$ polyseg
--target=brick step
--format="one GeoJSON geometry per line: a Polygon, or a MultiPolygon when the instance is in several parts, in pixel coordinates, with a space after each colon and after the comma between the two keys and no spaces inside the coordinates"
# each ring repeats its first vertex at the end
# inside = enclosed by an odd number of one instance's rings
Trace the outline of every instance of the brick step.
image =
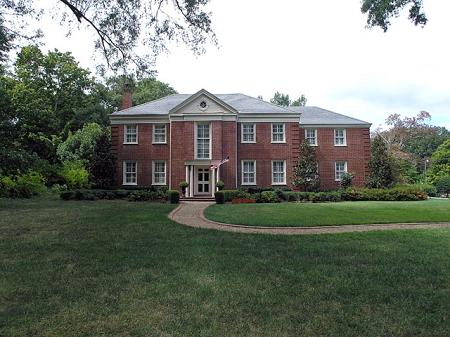
{"type": "Polygon", "coordinates": [[[181,196],[180,201],[195,201],[206,202],[210,202],[215,201],[215,198],[211,197],[191,197],[185,198],[187,197],[182,197],[181,196]]]}

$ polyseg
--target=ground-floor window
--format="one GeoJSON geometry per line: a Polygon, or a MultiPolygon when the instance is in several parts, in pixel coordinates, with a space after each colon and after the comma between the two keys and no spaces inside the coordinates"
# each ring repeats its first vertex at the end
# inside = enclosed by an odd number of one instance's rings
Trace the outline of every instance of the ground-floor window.
{"type": "Polygon", "coordinates": [[[282,185],[286,184],[286,162],[283,160],[276,160],[272,161],[272,184],[275,185],[282,185]]]}
{"type": "Polygon", "coordinates": [[[152,184],[155,185],[166,185],[166,162],[164,161],[153,161],[152,170],[153,174],[152,177],[152,184]]]}
{"type": "Polygon", "coordinates": [[[136,185],[137,183],[137,162],[135,161],[124,161],[123,164],[123,184],[126,185],[136,185]]]}
{"type": "Polygon", "coordinates": [[[335,181],[341,181],[342,177],[343,174],[347,172],[347,162],[345,161],[338,161],[336,162],[335,163],[335,181]]]}
{"type": "Polygon", "coordinates": [[[242,163],[242,185],[255,185],[256,183],[256,161],[252,160],[243,160],[242,163]]]}

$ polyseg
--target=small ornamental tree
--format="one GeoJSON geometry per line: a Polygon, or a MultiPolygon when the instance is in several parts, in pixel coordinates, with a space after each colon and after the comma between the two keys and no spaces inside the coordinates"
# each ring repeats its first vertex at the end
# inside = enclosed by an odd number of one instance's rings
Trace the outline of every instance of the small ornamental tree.
{"type": "Polygon", "coordinates": [[[448,177],[442,177],[437,180],[435,185],[436,187],[437,192],[442,195],[445,194],[448,199],[450,192],[450,176],[446,176],[448,177]]]}
{"type": "Polygon", "coordinates": [[[432,155],[431,158],[431,162],[432,164],[430,169],[428,172],[428,177],[430,182],[435,183],[441,178],[450,176],[450,138],[442,143],[432,155]]]}
{"type": "Polygon", "coordinates": [[[347,172],[342,175],[340,183],[341,188],[345,189],[351,187],[353,183],[354,174],[347,172]]]}
{"type": "Polygon", "coordinates": [[[300,144],[299,151],[299,157],[296,165],[294,171],[293,182],[294,186],[298,187],[305,191],[317,191],[320,185],[320,181],[318,171],[318,163],[316,157],[316,153],[314,148],[310,146],[307,140],[306,140],[300,144]]]}
{"type": "Polygon", "coordinates": [[[394,168],[394,164],[393,160],[388,151],[386,144],[382,138],[382,137],[378,135],[373,139],[371,149],[371,158],[369,162],[369,170],[370,172],[366,182],[366,186],[373,188],[388,188],[392,186],[395,181],[394,168]]]}
{"type": "Polygon", "coordinates": [[[97,188],[105,189],[113,186],[115,177],[115,159],[111,151],[111,144],[110,137],[108,132],[103,132],[95,145],[93,154],[89,169],[90,173],[90,178],[94,186],[97,188]]]}

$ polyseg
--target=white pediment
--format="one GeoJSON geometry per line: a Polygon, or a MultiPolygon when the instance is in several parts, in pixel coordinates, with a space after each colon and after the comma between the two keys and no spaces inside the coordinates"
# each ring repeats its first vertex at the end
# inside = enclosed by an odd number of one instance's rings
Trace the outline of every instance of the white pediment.
{"type": "Polygon", "coordinates": [[[178,105],[172,109],[170,113],[178,115],[203,114],[207,115],[214,114],[236,114],[236,110],[215,96],[206,91],[202,89],[197,93],[191,96],[183,102],[178,105]]]}

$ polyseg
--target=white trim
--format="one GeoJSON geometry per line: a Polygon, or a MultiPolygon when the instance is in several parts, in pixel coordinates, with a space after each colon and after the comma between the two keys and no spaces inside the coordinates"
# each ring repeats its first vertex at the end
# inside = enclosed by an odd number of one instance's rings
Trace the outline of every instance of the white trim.
{"type": "Polygon", "coordinates": [[[279,144],[284,143],[286,143],[286,127],[285,123],[279,123],[273,122],[275,123],[271,123],[270,129],[271,135],[271,143],[279,144]],[[273,136],[274,135],[273,130],[273,125],[282,125],[283,127],[283,140],[281,141],[274,141],[273,136]]]}
{"type": "Polygon", "coordinates": [[[370,128],[371,126],[371,124],[305,124],[301,122],[300,123],[300,127],[305,128],[337,128],[335,129],[344,128],[370,128]]]}
{"type": "Polygon", "coordinates": [[[170,121],[237,121],[237,119],[236,115],[226,114],[206,113],[202,113],[204,114],[200,114],[178,115],[171,115],[170,117],[170,121]]]}
{"type": "Polygon", "coordinates": [[[212,124],[211,122],[205,123],[199,122],[201,123],[195,122],[194,125],[194,158],[197,160],[211,160],[212,156],[212,137],[213,139],[212,130],[212,124]],[[209,126],[209,157],[207,158],[198,158],[197,153],[197,139],[198,125],[201,124],[208,124],[209,126]]]}
{"type": "Polygon", "coordinates": [[[299,116],[291,117],[288,116],[284,117],[278,115],[270,114],[266,114],[262,116],[238,116],[238,122],[245,123],[260,123],[264,122],[271,123],[271,122],[276,123],[299,123],[299,116]]]}
{"type": "Polygon", "coordinates": [[[122,185],[133,186],[137,185],[138,172],[138,168],[137,161],[133,160],[124,160],[123,163],[123,181],[122,185]],[[128,163],[135,163],[136,171],[136,181],[133,183],[127,183],[126,180],[126,164],[128,163]]]}
{"type": "Polygon", "coordinates": [[[163,185],[167,185],[167,165],[166,161],[162,160],[153,160],[152,163],[152,185],[157,185],[161,186],[163,185]],[[156,183],[155,180],[155,164],[158,163],[164,163],[164,182],[162,183],[156,183]]]}
{"type": "Polygon", "coordinates": [[[256,143],[256,123],[241,123],[241,143],[256,143]],[[253,125],[253,141],[244,141],[244,125],[253,125]]]}
{"type": "Polygon", "coordinates": [[[318,132],[316,128],[305,128],[305,140],[307,140],[310,146],[318,146],[318,141],[317,136],[318,138],[318,132]],[[307,132],[311,130],[313,130],[315,135],[314,134],[314,138],[315,142],[313,144],[309,143],[308,138],[307,132]]]}
{"type": "Polygon", "coordinates": [[[257,185],[256,180],[257,171],[256,164],[256,160],[241,160],[241,185],[246,186],[252,186],[257,185]],[[254,166],[254,181],[245,183],[244,180],[244,162],[253,162],[254,166]]]}
{"type": "Polygon", "coordinates": [[[162,123],[160,124],[155,123],[155,124],[152,125],[152,144],[167,144],[167,125],[162,123]],[[164,137],[165,141],[163,142],[156,142],[155,139],[155,130],[156,126],[162,126],[160,125],[164,126],[164,137]]]}
{"type": "Polygon", "coordinates": [[[333,131],[334,146],[339,147],[343,147],[347,146],[347,145],[346,128],[335,128],[333,131]],[[337,144],[336,141],[336,131],[338,130],[343,130],[343,134],[344,142],[343,144],[337,144]]]}
{"type": "Polygon", "coordinates": [[[346,173],[348,172],[347,165],[347,161],[341,160],[337,161],[335,161],[334,164],[334,170],[335,180],[336,182],[340,182],[342,180],[337,178],[337,164],[340,163],[344,163],[344,171],[341,173],[346,173]]]}
{"type": "Polygon", "coordinates": [[[140,118],[132,116],[128,117],[124,117],[126,118],[120,117],[110,117],[110,121],[111,125],[115,125],[134,124],[162,124],[169,123],[169,118],[148,116],[140,118]]]}
{"type": "Polygon", "coordinates": [[[125,124],[124,126],[123,133],[124,135],[123,144],[138,144],[139,135],[138,128],[138,124],[125,124]],[[136,142],[127,142],[127,137],[128,127],[131,126],[135,126],[136,132],[136,142]]]}
{"type": "Polygon", "coordinates": [[[272,185],[286,185],[286,160],[271,160],[271,181],[272,185]],[[284,177],[284,181],[280,183],[281,182],[274,182],[273,179],[273,173],[274,175],[273,167],[273,163],[276,162],[283,162],[283,169],[284,177]]]}

